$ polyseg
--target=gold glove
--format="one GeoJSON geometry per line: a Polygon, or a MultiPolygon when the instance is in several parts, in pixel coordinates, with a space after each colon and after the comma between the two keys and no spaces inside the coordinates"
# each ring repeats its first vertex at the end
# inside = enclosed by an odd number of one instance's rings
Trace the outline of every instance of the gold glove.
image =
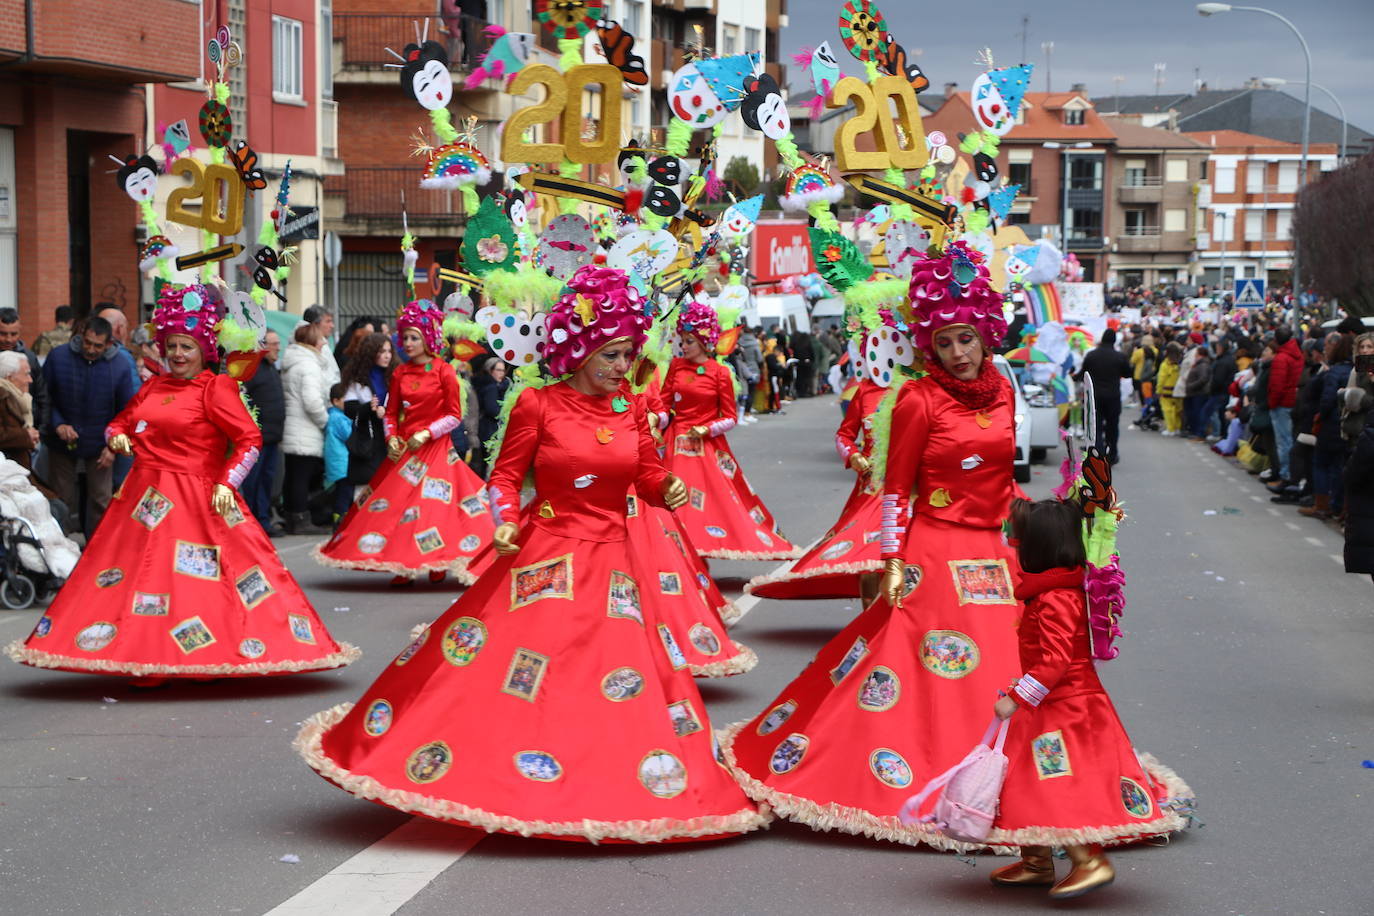
{"type": "Polygon", "coordinates": [[[903,558],[895,557],[884,561],[884,570],[879,587],[879,594],[887,599],[892,607],[900,607],[902,596],[905,590],[905,562],[903,558]]]}
{"type": "Polygon", "coordinates": [[[665,504],[669,510],[675,510],[688,502],[688,488],[682,480],[670,474],[665,480],[662,487],[662,494],[665,504]]]}
{"type": "Polygon", "coordinates": [[[432,435],[427,428],[418,432],[411,436],[406,444],[410,450],[417,450],[432,439],[432,435]]]}
{"type": "Polygon", "coordinates": [[[130,456],[133,454],[130,440],[128,436],[122,433],[114,435],[107,444],[111,451],[124,456],[130,456]]]}
{"type": "Polygon", "coordinates": [[[869,459],[859,452],[855,452],[849,457],[848,462],[849,466],[858,474],[862,476],[868,474],[872,467],[872,463],[869,459]]]}
{"type": "Polygon", "coordinates": [[[213,488],[211,498],[211,505],[214,511],[224,518],[229,518],[236,508],[236,502],[234,490],[225,484],[216,484],[213,488]]]}
{"type": "Polygon", "coordinates": [[[515,542],[519,534],[519,526],[509,521],[498,526],[493,533],[493,544],[498,554],[504,556],[512,555],[518,552],[520,548],[515,542]]]}
{"type": "Polygon", "coordinates": [[[398,459],[403,454],[406,449],[406,442],[398,436],[393,436],[388,439],[387,445],[389,458],[394,461],[398,459]]]}
{"type": "Polygon", "coordinates": [[[709,428],[704,425],[690,427],[690,434],[699,438],[706,438],[709,434],[709,428]]]}

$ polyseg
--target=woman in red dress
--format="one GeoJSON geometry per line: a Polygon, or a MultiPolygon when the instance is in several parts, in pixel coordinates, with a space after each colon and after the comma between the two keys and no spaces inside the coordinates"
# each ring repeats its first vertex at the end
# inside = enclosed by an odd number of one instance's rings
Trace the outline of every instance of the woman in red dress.
{"type": "Polygon", "coordinates": [[[780,532],[771,514],[750,486],[724,435],[736,425],[737,405],[730,368],[710,357],[721,332],[716,315],[709,306],[694,301],[685,309],[677,324],[684,356],[671,361],[662,388],[662,402],[673,413],[665,434],[668,467],[689,487],[689,505],[679,517],[701,557],[762,560],[789,559],[800,553],[780,532]]]}
{"type": "Polygon", "coordinates": [[[570,378],[519,393],[492,470],[489,492],[498,525],[492,537],[501,556],[447,612],[417,635],[355,705],[345,703],[310,718],[297,737],[297,749],[318,773],[353,794],[401,810],[491,831],[574,840],[640,842],[710,839],[751,831],[769,820],[740,790],[726,767],[681,647],[689,635],[677,631],[660,616],[658,572],[626,538],[627,493],[632,485],[643,501],[671,508],[686,502],[686,488],[662,468],[641,402],[622,394],[622,381],[645,336],[644,303],[620,271],[582,267],[551,313],[545,360],[551,372],[570,378]],[[528,473],[533,472],[534,513],[519,516],[520,491],[528,473]]]}
{"type": "Polygon", "coordinates": [[[157,340],[167,358],[169,374],[151,377],[105,431],[111,451],[136,457],[131,470],[74,571],[27,640],[7,647],[11,659],[37,667],[135,676],[139,686],[154,686],[169,677],[253,676],[319,670],[347,665],[361,654],[355,647],[334,641],[236,491],[257,458],[262,435],[243,404],[236,382],[205,367],[218,361],[214,330],[219,314],[205,286],[165,289],[154,317],[157,340]]]}
{"type": "Polygon", "coordinates": [[[408,585],[420,572],[428,572],[430,581],[439,582],[451,571],[467,585],[476,579],[466,572],[468,564],[490,538],[492,527],[483,482],[469,469],[448,436],[461,423],[462,399],[457,373],[449,363],[435,355],[442,352],[441,313],[432,303],[422,300],[408,303],[397,320],[401,349],[407,361],[392,373],[386,406],[385,427],[388,438],[388,458],[358,495],[335,534],[311,553],[323,565],[348,569],[395,572],[392,585],[408,585]]]}
{"type": "Polygon", "coordinates": [[[834,525],[808,552],[782,572],[753,578],[744,590],[759,597],[784,600],[859,597],[865,607],[877,597],[877,587],[883,565],[881,554],[881,501],[871,471],[873,451],[873,427],[878,408],[893,386],[899,384],[915,355],[909,337],[886,323],[865,336],[863,352],[874,357],[861,365],[862,377],[848,405],[836,437],[836,447],[843,464],[857,475],[851,493],[834,525]]]}
{"type": "Polygon", "coordinates": [[[1012,392],[987,355],[1005,331],[1000,296],[990,289],[981,257],[956,243],[945,257],[917,265],[911,285],[914,337],[926,356],[927,375],[900,387],[890,421],[891,433],[881,485],[881,550],[885,565],[878,598],[819,653],[814,661],[756,719],[733,728],[725,747],[747,792],[784,816],[820,829],[836,829],[907,843],[952,845],[927,825],[903,826],[896,812],[914,789],[960,760],[982,735],[987,704],[1016,672],[1016,623],[1022,610],[1014,595],[1015,558],[1001,534],[1011,501],[1014,430],[1012,392]],[[945,291],[937,300],[925,295],[928,287],[945,291]],[[911,504],[909,530],[903,509],[911,504]]]}
{"type": "Polygon", "coordinates": [[[1069,900],[1112,882],[1115,873],[1101,846],[1136,841],[1185,828],[1187,819],[1172,808],[1179,800],[1191,801],[1192,791],[1176,774],[1149,755],[1136,752],[1096,672],[1093,649],[1085,581],[1088,559],[1080,533],[1084,513],[1076,501],[1047,500],[1035,503],[1017,501],[1011,517],[1023,571],[1016,595],[1027,603],[1019,629],[1020,676],[995,705],[996,716],[1011,720],[1004,748],[1009,764],[989,844],[1019,847],[1021,861],[995,870],[990,877],[998,885],[1052,885],[1050,897],[1069,900]],[[1064,846],[1073,868],[1056,884],[1051,847],[1064,846]]]}

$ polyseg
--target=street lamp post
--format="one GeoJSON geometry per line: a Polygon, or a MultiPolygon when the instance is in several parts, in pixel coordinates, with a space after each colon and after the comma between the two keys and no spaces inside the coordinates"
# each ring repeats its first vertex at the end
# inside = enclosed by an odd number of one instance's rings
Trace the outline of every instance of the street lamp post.
{"type": "MultiPolygon", "coordinates": [[[[1276,12],[1265,8],[1208,2],[1196,4],[1197,13],[1205,17],[1233,11],[1254,12],[1265,14],[1282,21],[1299,40],[1305,57],[1304,108],[1301,148],[1301,158],[1298,191],[1299,196],[1306,181],[1308,156],[1311,102],[1311,56],[1309,47],[1302,34],[1290,20],[1276,12]]],[[[1295,239],[1292,261],[1292,278],[1294,305],[1292,321],[1296,331],[1300,327],[1301,297],[1301,280],[1299,250],[1295,239]]]]}
{"type": "MultiPolygon", "coordinates": [[[[1312,83],[1312,87],[1323,92],[1330,98],[1337,108],[1341,118],[1342,124],[1340,147],[1340,162],[1345,163],[1348,132],[1348,120],[1342,104],[1339,99],[1332,91],[1320,84],[1312,83]]],[[[1278,88],[1293,82],[1299,82],[1272,77],[1260,79],[1261,83],[1270,88],[1278,88]]]]}
{"type": "Polygon", "coordinates": [[[1214,211],[1214,221],[1218,226],[1217,234],[1221,243],[1220,261],[1218,286],[1220,287],[1223,297],[1226,286],[1225,281],[1226,251],[1227,235],[1220,227],[1223,221],[1230,218],[1230,214],[1224,211],[1214,211]]]}

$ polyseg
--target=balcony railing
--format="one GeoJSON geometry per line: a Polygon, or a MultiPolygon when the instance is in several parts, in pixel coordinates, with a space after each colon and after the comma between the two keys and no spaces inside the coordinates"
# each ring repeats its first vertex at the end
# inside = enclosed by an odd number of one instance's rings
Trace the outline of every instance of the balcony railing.
{"type": "Polygon", "coordinates": [[[488,24],[484,19],[468,16],[433,18],[433,7],[411,13],[336,13],[333,18],[333,36],[335,44],[342,45],[339,64],[346,70],[380,70],[388,64],[400,64],[385,48],[401,53],[405,45],[415,41],[415,23],[429,22],[428,38],[444,45],[454,70],[470,70],[476,63],[477,57],[486,50],[491,41],[482,33],[488,24]]]}
{"type": "Polygon", "coordinates": [[[1159,226],[1135,225],[1129,225],[1124,228],[1123,235],[1133,237],[1159,237],[1161,230],[1159,226]]]}
{"type": "Polygon", "coordinates": [[[1127,174],[1124,181],[1122,182],[1121,187],[1160,187],[1162,184],[1162,177],[1157,175],[1127,174]]]}
{"type": "Polygon", "coordinates": [[[412,225],[420,221],[465,217],[460,192],[422,189],[417,186],[421,170],[418,165],[412,168],[376,167],[350,167],[344,175],[327,177],[325,188],[328,195],[342,199],[346,219],[400,219],[403,208],[412,225]]]}

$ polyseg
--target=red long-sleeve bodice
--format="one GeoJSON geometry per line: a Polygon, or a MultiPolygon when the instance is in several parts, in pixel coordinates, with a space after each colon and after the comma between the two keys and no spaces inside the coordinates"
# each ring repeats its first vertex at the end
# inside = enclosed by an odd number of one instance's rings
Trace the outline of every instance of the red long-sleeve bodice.
{"type": "Polygon", "coordinates": [[[848,462],[850,455],[858,451],[866,457],[870,456],[872,451],[872,439],[871,434],[872,418],[888,390],[865,378],[860,381],[847,409],[836,436],[836,447],[843,462],[848,462]],[[863,442],[859,442],[861,434],[863,442]]]}
{"type": "Polygon", "coordinates": [[[436,438],[449,432],[459,425],[462,415],[462,399],[460,386],[455,370],[445,361],[435,358],[418,364],[409,362],[400,366],[393,372],[389,388],[385,420],[387,434],[407,439],[426,428],[436,438]]]}
{"type": "Polygon", "coordinates": [[[699,365],[682,358],[675,358],[670,364],[662,389],[662,401],[673,413],[673,423],[680,427],[707,426],[711,436],[720,435],[734,427],[737,419],[737,410],[732,375],[728,367],[712,359],[699,365]]]}

